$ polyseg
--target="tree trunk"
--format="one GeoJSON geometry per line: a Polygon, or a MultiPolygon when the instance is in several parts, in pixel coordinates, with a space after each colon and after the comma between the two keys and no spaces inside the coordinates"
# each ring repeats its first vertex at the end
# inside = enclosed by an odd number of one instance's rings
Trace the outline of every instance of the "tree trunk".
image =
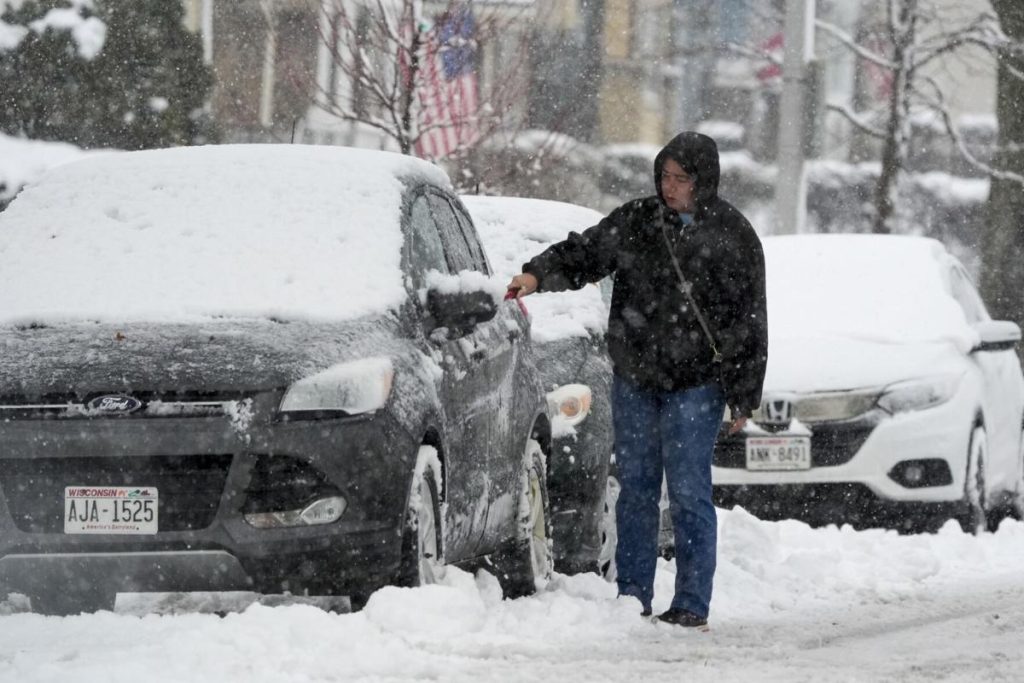
{"type": "MultiPolygon", "coordinates": [[[[886,235],[892,231],[890,225],[895,209],[896,192],[903,162],[899,151],[905,147],[899,140],[904,127],[902,105],[905,80],[902,73],[897,72],[894,76],[893,89],[890,99],[890,105],[881,163],[881,169],[874,193],[875,214],[873,232],[886,235]]],[[[898,50],[897,59],[901,58],[898,50]]]]}
{"type": "MultiPolygon", "coordinates": [[[[1024,188],[1016,181],[992,179],[982,237],[982,291],[994,318],[1013,320],[1024,327],[1024,259],[1020,258],[1024,250],[1024,188]]],[[[996,167],[1024,175],[1024,81],[1012,74],[1009,67],[1024,71],[1024,50],[1007,50],[999,53],[997,105],[1000,150],[996,158],[996,167]]],[[[1024,41],[1024,4],[1019,0],[992,0],[1005,35],[1019,44],[1024,41]]]]}
{"type": "Polygon", "coordinates": [[[910,98],[914,75],[913,66],[913,50],[916,40],[917,0],[903,0],[895,6],[890,6],[890,14],[888,18],[893,46],[893,61],[895,65],[881,165],[881,171],[875,190],[875,213],[873,232],[884,234],[893,232],[899,183],[907,162],[910,127],[910,98]]]}

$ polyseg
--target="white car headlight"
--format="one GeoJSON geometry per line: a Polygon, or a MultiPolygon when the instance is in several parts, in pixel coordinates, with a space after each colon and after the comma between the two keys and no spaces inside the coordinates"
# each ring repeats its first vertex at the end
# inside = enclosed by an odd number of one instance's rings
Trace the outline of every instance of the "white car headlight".
{"type": "Polygon", "coordinates": [[[885,388],[878,400],[878,406],[891,414],[930,408],[945,402],[952,398],[958,388],[961,377],[957,375],[944,375],[925,379],[902,382],[890,385],[885,388]]]}
{"type": "Polygon", "coordinates": [[[393,383],[394,371],[390,358],[367,358],[340,364],[295,382],[286,391],[279,408],[282,413],[341,412],[350,415],[372,412],[381,408],[386,404],[393,383]]]}

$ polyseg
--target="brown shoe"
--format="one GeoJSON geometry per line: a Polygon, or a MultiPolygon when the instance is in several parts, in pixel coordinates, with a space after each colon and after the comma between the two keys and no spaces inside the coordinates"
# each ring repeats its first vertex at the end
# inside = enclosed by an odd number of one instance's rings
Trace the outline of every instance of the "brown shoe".
{"type": "Polygon", "coordinates": [[[703,627],[707,625],[707,619],[686,610],[677,608],[671,608],[656,617],[661,621],[670,624],[685,627],[703,627]]]}

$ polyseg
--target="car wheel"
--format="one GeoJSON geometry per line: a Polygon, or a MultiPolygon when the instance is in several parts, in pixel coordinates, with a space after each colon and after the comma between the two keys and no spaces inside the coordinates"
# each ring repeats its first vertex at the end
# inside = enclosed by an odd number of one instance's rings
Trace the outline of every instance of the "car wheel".
{"type": "Polygon", "coordinates": [[[546,470],[544,454],[537,440],[528,439],[520,480],[515,536],[509,543],[507,548],[495,554],[492,558],[505,598],[514,598],[532,594],[551,578],[553,561],[552,551],[549,506],[546,483],[546,470]]]}
{"type": "Polygon", "coordinates": [[[985,468],[987,461],[987,439],[985,429],[980,426],[975,426],[971,435],[968,453],[964,498],[961,504],[961,512],[958,520],[965,533],[979,534],[987,528],[987,512],[988,504],[985,491],[985,468]]]}
{"type": "Polygon", "coordinates": [[[439,480],[439,467],[436,450],[432,447],[422,446],[418,454],[411,486],[403,533],[399,585],[416,586],[433,584],[443,579],[445,571],[440,509],[439,480]]]}
{"type": "Polygon", "coordinates": [[[617,577],[617,572],[615,560],[615,555],[617,542],[616,505],[619,496],[620,486],[618,479],[611,473],[607,479],[603,510],[600,551],[598,560],[600,573],[608,582],[614,582],[617,577]]]}
{"type": "Polygon", "coordinates": [[[1017,463],[1018,470],[1016,488],[1012,503],[1012,513],[1017,520],[1024,520],[1024,432],[1022,432],[1019,445],[1017,463]]]}

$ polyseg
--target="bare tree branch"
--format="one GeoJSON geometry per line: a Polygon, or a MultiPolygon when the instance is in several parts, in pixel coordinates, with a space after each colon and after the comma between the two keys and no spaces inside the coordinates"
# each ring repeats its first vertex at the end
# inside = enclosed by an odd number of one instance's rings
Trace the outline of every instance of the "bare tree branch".
{"type": "Polygon", "coordinates": [[[886,134],[885,131],[871,124],[860,116],[846,105],[832,102],[825,104],[827,110],[841,115],[859,130],[864,133],[880,139],[884,139],[886,134]]]}
{"type": "Polygon", "coordinates": [[[883,68],[891,70],[895,69],[897,65],[891,60],[864,46],[857,42],[855,38],[845,31],[831,23],[819,19],[815,21],[815,27],[830,35],[846,47],[862,58],[883,68]]]}
{"type": "Polygon", "coordinates": [[[971,165],[992,177],[1004,180],[1012,180],[1024,186],[1024,175],[996,168],[978,159],[966,144],[959,130],[954,124],[946,103],[944,94],[938,84],[933,78],[926,76],[923,80],[933,89],[932,97],[927,97],[924,93],[920,93],[923,99],[928,100],[931,109],[941,117],[946,133],[955,144],[960,155],[971,165]]]}
{"type": "Polygon", "coordinates": [[[919,68],[943,56],[970,46],[976,46],[994,55],[1008,40],[999,27],[994,15],[980,14],[969,24],[955,31],[935,35],[919,42],[915,47],[915,68],[919,68]]]}

